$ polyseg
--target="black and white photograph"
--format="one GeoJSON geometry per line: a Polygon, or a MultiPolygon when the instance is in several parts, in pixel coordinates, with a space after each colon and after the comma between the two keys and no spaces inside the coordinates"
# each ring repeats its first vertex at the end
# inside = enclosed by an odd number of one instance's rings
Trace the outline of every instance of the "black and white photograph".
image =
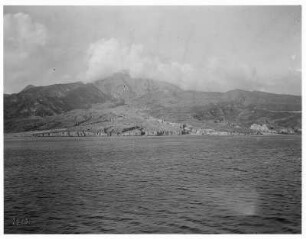
{"type": "Polygon", "coordinates": [[[296,4],[262,5],[185,5],[178,2],[170,5],[143,4],[63,5],[3,5],[3,134],[3,234],[99,234],[149,234],[198,235],[259,234],[291,234],[302,236],[302,6],[301,1],[296,4]]]}

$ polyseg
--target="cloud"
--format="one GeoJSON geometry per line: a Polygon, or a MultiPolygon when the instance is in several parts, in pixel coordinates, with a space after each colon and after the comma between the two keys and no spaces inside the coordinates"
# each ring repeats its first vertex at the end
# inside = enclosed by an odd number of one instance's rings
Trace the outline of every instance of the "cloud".
{"type": "Polygon", "coordinates": [[[42,79],[44,67],[46,55],[44,50],[48,40],[47,29],[43,24],[33,21],[29,15],[22,13],[17,13],[15,14],[5,14],[4,18],[4,86],[6,92],[14,92],[18,91],[26,85],[29,84],[39,84],[42,79]]]}
{"type": "Polygon", "coordinates": [[[45,45],[47,40],[47,31],[45,26],[39,23],[33,21],[29,15],[22,13],[17,13],[15,14],[5,14],[4,19],[4,42],[5,56],[7,60],[18,61],[26,59],[37,47],[45,45]]]}
{"type": "Polygon", "coordinates": [[[262,87],[262,83],[260,81],[260,76],[258,75],[258,71],[255,66],[251,66],[238,60],[234,58],[220,57],[210,57],[206,61],[202,70],[202,73],[206,80],[205,82],[210,89],[216,91],[226,91],[234,89],[246,89],[250,90],[259,89],[262,87]]]}
{"type": "Polygon", "coordinates": [[[102,39],[90,45],[87,51],[87,60],[88,66],[86,74],[87,81],[102,79],[115,73],[124,70],[129,72],[132,77],[139,78],[150,78],[175,84],[184,89],[208,91],[225,91],[237,88],[247,89],[254,88],[259,88],[260,84],[257,80],[257,69],[249,66],[238,61],[234,61],[223,57],[208,57],[202,66],[195,66],[191,64],[181,63],[174,61],[163,61],[157,56],[148,53],[141,44],[133,44],[129,46],[123,44],[116,39],[111,39],[102,39]]]}
{"type": "Polygon", "coordinates": [[[122,70],[128,71],[132,77],[139,78],[151,78],[176,84],[183,87],[187,80],[191,78],[195,71],[193,67],[189,64],[182,64],[174,61],[164,62],[159,57],[151,55],[146,51],[142,45],[134,44],[130,46],[122,44],[116,39],[112,38],[113,39],[102,39],[90,45],[87,53],[88,69],[86,73],[86,80],[94,80],[101,79],[122,70]]]}

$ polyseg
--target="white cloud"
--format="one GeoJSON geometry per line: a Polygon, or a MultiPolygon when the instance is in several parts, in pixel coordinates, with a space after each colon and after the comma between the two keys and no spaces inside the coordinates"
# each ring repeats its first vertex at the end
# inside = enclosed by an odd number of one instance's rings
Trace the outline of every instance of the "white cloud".
{"type": "Polygon", "coordinates": [[[257,70],[250,67],[238,61],[233,61],[223,57],[208,57],[206,61],[202,67],[170,61],[166,62],[161,60],[158,56],[151,55],[145,51],[144,46],[134,44],[130,46],[125,45],[121,43],[116,39],[102,39],[90,45],[87,51],[87,57],[88,67],[85,78],[89,81],[102,79],[115,73],[124,70],[128,71],[132,77],[147,78],[155,79],[175,84],[184,89],[208,91],[225,91],[237,88],[248,89],[256,88],[260,87],[257,77],[257,70]]]}
{"type": "Polygon", "coordinates": [[[225,57],[210,57],[206,62],[203,70],[202,71],[210,88],[215,91],[226,91],[234,89],[244,89],[253,90],[258,89],[263,85],[260,82],[260,77],[257,72],[257,68],[251,66],[236,59],[229,59],[225,57]]]}
{"type": "Polygon", "coordinates": [[[14,14],[5,14],[4,18],[4,87],[6,92],[15,92],[25,87],[25,85],[30,84],[40,85],[44,75],[46,75],[44,71],[44,65],[46,57],[44,53],[45,47],[47,43],[47,30],[45,26],[40,23],[33,21],[29,15],[22,13],[18,13],[14,14]]]}
{"type": "Polygon", "coordinates": [[[37,47],[46,45],[47,35],[47,31],[45,26],[39,23],[33,21],[29,15],[22,13],[17,13],[15,14],[6,14],[4,17],[4,44],[5,56],[7,60],[14,61],[19,61],[27,58],[37,47]]]}
{"type": "Polygon", "coordinates": [[[119,71],[125,70],[129,72],[132,77],[139,78],[150,78],[177,84],[183,88],[187,80],[191,78],[195,71],[193,67],[189,64],[181,64],[177,62],[164,62],[156,56],[152,56],[147,53],[142,45],[138,45],[134,44],[130,46],[123,45],[117,40],[112,38],[108,40],[102,39],[90,45],[90,46],[87,52],[88,68],[86,75],[87,80],[94,80],[101,79],[119,71]]]}

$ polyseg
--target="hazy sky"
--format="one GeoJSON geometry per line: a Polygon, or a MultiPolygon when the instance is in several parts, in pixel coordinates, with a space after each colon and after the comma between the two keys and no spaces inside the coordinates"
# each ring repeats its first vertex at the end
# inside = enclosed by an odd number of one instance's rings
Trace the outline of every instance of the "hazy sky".
{"type": "Polygon", "coordinates": [[[87,82],[102,78],[122,70],[128,70],[133,77],[146,77],[174,83],[185,89],[208,91],[225,91],[233,89],[259,90],[278,93],[301,94],[301,8],[297,6],[264,6],[260,7],[244,6],[213,7],[209,6],[149,6],[144,7],[129,6],[61,7],[44,6],[10,7],[4,6],[4,93],[18,92],[28,84],[43,85],[80,81],[87,82]]]}

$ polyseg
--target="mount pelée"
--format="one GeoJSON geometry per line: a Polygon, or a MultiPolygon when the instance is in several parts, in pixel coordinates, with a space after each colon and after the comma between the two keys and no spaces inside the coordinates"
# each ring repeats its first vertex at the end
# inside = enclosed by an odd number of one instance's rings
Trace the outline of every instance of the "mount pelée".
{"type": "Polygon", "coordinates": [[[15,94],[4,94],[4,133],[28,132],[32,136],[108,136],[148,135],[217,134],[225,135],[232,134],[301,134],[301,96],[275,94],[256,91],[234,90],[223,93],[184,90],[172,84],[155,80],[148,79],[132,78],[127,72],[120,72],[106,78],[89,83],[80,82],[65,84],[58,84],[47,86],[28,86],[20,92],[15,94]]]}

